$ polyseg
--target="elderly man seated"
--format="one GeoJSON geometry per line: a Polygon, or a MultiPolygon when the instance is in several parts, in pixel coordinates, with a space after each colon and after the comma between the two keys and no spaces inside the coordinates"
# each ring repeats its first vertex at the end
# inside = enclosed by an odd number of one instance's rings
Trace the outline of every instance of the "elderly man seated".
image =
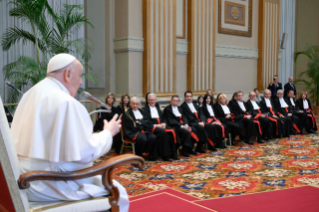
{"type": "MultiPolygon", "coordinates": [[[[19,158],[19,162],[22,173],[30,171],[38,170],[60,172],[65,172],[79,170],[92,166],[93,161],[108,152],[112,145],[112,137],[119,132],[120,121],[116,121],[117,115],[109,122],[104,121],[104,126],[102,131],[92,135],[93,124],[85,107],[74,98],[79,87],[82,83],[83,66],[76,58],[68,54],[58,54],[49,61],[47,72],[47,77],[41,81],[24,94],[17,108],[12,125],[11,131],[16,150],[19,158]]],[[[101,175],[84,179],[68,181],[37,181],[31,182],[30,188],[26,190],[29,201],[43,201],[78,200],[106,195],[107,193],[102,184],[101,175]]],[[[113,181],[118,188],[120,193],[119,205],[122,211],[128,211],[129,207],[129,200],[125,189],[118,182],[113,181]]]]}
{"type": "Polygon", "coordinates": [[[152,133],[153,133],[157,136],[158,140],[159,141],[157,146],[159,151],[163,152],[164,156],[163,160],[169,160],[169,156],[170,157],[175,160],[180,160],[177,156],[177,149],[180,143],[180,139],[175,130],[167,125],[167,122],[166,118],[161,110],[158,105],[156,96],[153,92],[148,94],[147,102],[148,104],[143,108],[145,116],[145,119],[149,121],[149,125],[153,127],[152,129],[152,133]],[[169,142],[169,146],[167,145],[169,142]]]}
{"type": "Polygon", "coordinates": [[[165,152],[160,150],[165,150],[165,148],[158,150],[157,146],[159,142],[159,140],[163,142],[163,145],[166,145],[169,149],[168,139],[161,140],[162,137],[156,137],[152,132],[153,127],[145,117],[143,109],[139,109],[140,101],[138,97],[133,97],[130,102],[130,106],[124,114],[123,112],[123,122],[124,136],[129,139],[136,143],[136,154],[143,157],[143,153],[148,153],[148,160],[153,161],[157,160],[161,156],[164,160],[168,160],[165,152]]]}

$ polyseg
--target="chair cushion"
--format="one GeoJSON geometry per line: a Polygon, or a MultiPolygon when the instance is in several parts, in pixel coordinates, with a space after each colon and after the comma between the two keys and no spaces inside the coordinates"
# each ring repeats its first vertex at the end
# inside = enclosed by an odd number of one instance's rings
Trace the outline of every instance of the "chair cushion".
{"type": "Polygon", "coordinates": [[[98,198],[80,200],[76,201],[69,201],[47,202],[29,202],[30,208],[29,212],[87,212],[104,211],[109,210],[111,207],[109,203],[109,199],[106,197],[96,197],[98,198]]]}

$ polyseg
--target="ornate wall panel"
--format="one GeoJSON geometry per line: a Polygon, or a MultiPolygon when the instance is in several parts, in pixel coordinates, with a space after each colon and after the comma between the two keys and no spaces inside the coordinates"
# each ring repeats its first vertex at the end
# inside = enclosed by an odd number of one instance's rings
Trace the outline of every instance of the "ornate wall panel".
{"type": "Polygon", "coordinates": [[[208,89],[214,89],[215,83],[214,84],[215,74],[215,40],[216,6],[216,0],[188,0],[188,42],[187,75],[187,88],[192,91],[196,94],[200,94],[204,93],[208,89]]]}
{"type": "Polygon", "coordinates": [[[176,58],[176,0],[143,0],[143,26],[144,42],[143,75],[143,91],[144,95],[148,92],[153,92],[160,96],[170,96],[171,94],[176,92],[175,80],[176,58]]]}
{"type": "Polygon", "coordinates": [[[280,0],[259,0],[259,26],[258,32],[259,36],[258,41],[259,55],[257,67],[258,68],[257,77],[257,85],[260,90],[262,90],[268,87],[269,83],[271,83],[274,75],[278,75],[279,61],[280,23],[280,0]]]}

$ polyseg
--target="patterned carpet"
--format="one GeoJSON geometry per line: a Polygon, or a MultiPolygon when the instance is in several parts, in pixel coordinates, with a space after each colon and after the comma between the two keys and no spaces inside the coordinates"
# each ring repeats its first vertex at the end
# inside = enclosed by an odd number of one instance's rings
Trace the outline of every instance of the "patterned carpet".
{"type": "MultiPolygon", "coordinates": [[[[147,162],[143,170],[131,167],[122,167],[115,170],[114,178],[126,187],[127,191],[130,196],[134,196],[153,191],[169,188],[180,191],[198,198],[203,199],[231,196],[281,189],[310,185],[319,186],[319,134],[311,135],[293,136],[289,139],[272,140],[262,144],[256,144],[252,146],[238,143],[236,147],[232,146],[225,150],[221,150],[187,158],[181,156],[179,161],[163,162],[164,161],[147,162]]],[[[115,153],[111,153],[99,159],[100,161],[116,155],[115,153]]]]}

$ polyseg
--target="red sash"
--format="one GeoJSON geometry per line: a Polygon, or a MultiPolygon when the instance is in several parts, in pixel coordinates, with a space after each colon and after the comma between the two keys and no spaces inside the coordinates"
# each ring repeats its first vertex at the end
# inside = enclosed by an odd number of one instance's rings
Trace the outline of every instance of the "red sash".
{"type": "Polygon", "coordinates": [[[205,124],[217,125],[221,126],[222,130],[222,135],[224,139],[225,137],[225,130],[223,125],[221,124],[220,125],[216,123],[221,123],[220,121],[213,116],[212,118],[207,119],[207,123],[205,124]]]}
{"type": "Polygon", "coordinates": [[[262,134],[262,132],[259,121],[255,120],[253,120],[254,123],[258,125],[258,127],[260,135],[262,134]]]}
{"type": "Polygon", "coordinates": [[[258,111],[259,112],[254,118],[254,119],[258,119],[262,114],[259,108],[258,111]]]}
{"type": "Polygon", "coordinates": [[[201,121],[198,116],[198,114],[199,113],[195,112],[194,113],[196,117],[199,122],[201,121]]]}
{"type": "MultiPolygon", "coordinates": [[[[199,139],[195,133],[191,131],[190,133],[192,137],[193,137],[196,142],[200,141],[199,140],[199,139]]],[[[184,124],[183,119],[182,121],[182,116],[178,116],[180,117],[180,123],[183,124],[184,124]]]]}
{"type": "MultiPolygon", "coordinates": [[[[293,127],[299,134],[300,132],[299,128],[294,124],[296,123],[293,123],[293,127]]],[[[286,112],[289,113],[288,109],[289,108],[285,107],[286,112]]]]}
{"type": "MultiPolygon", "coordinates": [[[[172,133],[174,140],[175,145],[177,142],[175,131],[172,129],[164,129],[166,133],[167,132],[172,133]]],[[[159,118],[157,118],[157,123],[160,124],[161,124],[161,122],[159,118]]],[[[155,131],[156,127],[154,126],[152,130],[152,133],[155,131]]]]}
{"type": "Polygon", "coordinates": [[[274,118],[267,116],[267,118],[271,121],[276,123],[276,134],[278,137],[278,120],[277,120],[274,118]]]}
{"type": "Polygon", "coordinates": [[[306,110],[306,111],[310,111],[311,113],[312,114],[307,114],[307,116],[312,118],[313,128],[315,127],[315,117],[311,109],[309,108],[307,109],[306,110]]]}

